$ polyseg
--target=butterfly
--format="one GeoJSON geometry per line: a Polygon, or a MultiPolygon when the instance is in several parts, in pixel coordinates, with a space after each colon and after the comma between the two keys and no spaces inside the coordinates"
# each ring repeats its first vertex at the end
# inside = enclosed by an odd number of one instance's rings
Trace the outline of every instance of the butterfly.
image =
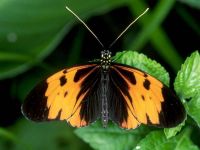
{"type": "MultiPolygon", "coordinates": [[[[28,95],[22,106],[22,113],[29,119],[35,121],[66,120],[72,127],[81,127],[89,125],[98,119],[101,119],[103,127],[107,126],[109,120],[111,120],[122,128],[129,129],[134,129],[142,124],[155,126],[158,127],[174,127],[184,120],[186,113],[183,105],[177,96],[166,86],[162,82],[142,70],[126,65],[117,63],[112,59],[110,50],[103,50],[101,53],[101,58],[99,62],[91,62],[83,65],[79,65],[64,69],[54,74],[43,81],[34,88],[28,95]]],[[[94,33],[89,29],[90,32],[94,33]]],[[[83,23],[87,27],[88,26],[83,23]]]]}

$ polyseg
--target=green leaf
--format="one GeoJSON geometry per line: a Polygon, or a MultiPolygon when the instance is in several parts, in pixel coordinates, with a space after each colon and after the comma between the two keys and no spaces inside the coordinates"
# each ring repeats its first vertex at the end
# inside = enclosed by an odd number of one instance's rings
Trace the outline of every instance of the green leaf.
{"type": "Polygon", "coordinates": [[[65,2],[65,0],[61,0],[57,1],[53,0],[36,0],[32,1],[22,0],[3,0],[0,4],[0,21],[1,25],[0,32],[0,79],[9,78],[17,75],[25,71],[48,56],[56,47],[70,29],[74,22],[71,21],[78,20],[66,10],[65,7],[66,4],[76,12],[82,18],[88,17],[96,14],[105,13],[105,12],[113,9],[118,6],[123,4],[129,0],[117,0],[113,1],[107,0],[96,1],[90,0],[87,1],[87,5],[82,5],[82,0],[71,1],[65,2]],[[9,7],[9,13],[7,12],[9,7]],[[5,58],[5,52],[7,56],[5,58]]]}
{"type": "Polygon", "coordinates": [[[116,60],[116,62],[132,66],[142,70],[143,71],[144,71],[155,77],[161,81],[165,84],[169,86],[169,75],[167,71],[158,63],[156,61],[152,60],[143,54],[140,54],[136,52],[130,51],[124,51],[122,52],[118,52],[113,58],[113,60],[116,60]]]}
{"type": "Polygon", "coordinates": [[[198,150],[198,147],[192,143],[192,142],[190,139],[190,130],[188,129],[186,129],[178,135],[172,138],[168,139],[167,139],[162,131],[154,131],[150,133],[143,139],[138,143],[134,150],[150,150],[154,149],[159,150],[198,150]]]}
{"type": "Polygon", "coordinates": [[[181,70],[179,71],[174,84],[175,90],[179,95],[185,99],[188,98],[192,97],[196,95],[199,90],[200,92],[200,56],[198,51],[196,51],[192,53],[190,57],[189,56],[181,67],[181,70]]]}
{"type": "Polygon", "coordinates": [[[147,127],[142,126],[136,129],[130,130],[125,130],[120,128],[116,125],[112,124],[109,124],[107,128],[102,128],[102,124],[100,122],[96,122],[96,123],[84,128],[82,128],[75,130],[75,133],[82,139],[89,144],[92,148],[100,150],[126,150],[134,148],[137,143],[150,131],[147,127]]]}
{"type": "Polygon", "coordinates": [[[200,9],[200,1],[198,0],[179,0],[179,1],[189,5],[189,6],[200,9]]]}
{"type": "Polygon", "coordinates": [[[187,113],[195,120],[199,127],[200,127],[200,92],[194,96],[188,103],[187,106],[188,106],[187,109],[187,113]]]}
{"type": "Polygon", "coordinates": [[[168,139],[175,136],[178,132],[180,132],[183,126],[185,126],[185,121],[182,122],[182,123],[175,127],[171,128],[165,128],[164,131],[166,138],[168,139]]]}

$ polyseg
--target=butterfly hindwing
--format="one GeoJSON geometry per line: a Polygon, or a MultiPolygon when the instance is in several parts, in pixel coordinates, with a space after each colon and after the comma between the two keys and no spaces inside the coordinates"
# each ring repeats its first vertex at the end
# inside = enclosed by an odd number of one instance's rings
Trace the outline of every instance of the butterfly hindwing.
{"type": "Polygon", "coordinates": [[[115,118],[119,116],[113,115],[112,118],[116,122],[123,128],[127,128],[129,129],[134,128],[141,124],[146,124],[155,126],[160,127],[171,127],[175,126],[184,120],[185,116],[185,111],[183,106],[178,97],[167,87],[161,82],[155,78],[140,70],[135,68],[124,65],[118,64],[113,63],[110,69],[110,78],[115,87],[114,91],[118,93],[120,101],[124,101],[123,106],[122,112],[126,114],[121,118],[115,118]]]}
{"type": "Polygon", "coordinates": [[[29,119],[35,121],[61,120],[65,120],[73,126],[80,127],[85,126],[94,121],[99,117],[99,96],[98,92],[100,79],[100,70],[99,65],[95,64],[89,64],[85,65],[77,66],[67,69],[62,70],[46,79],[33,89],[30,93],[22,106],[22,111],[25,116],[29,119]]]}
{"type": "Polygon", "coordinates": [[[129,107],[128,106],[126,101],[124,98],[122,91],[125,93],[127,92],[122,81],[122,78],[116,74],[112,74],[112,70],[111,72],[111,76],[110,80],[108,96],[109,96],[109,118],[123,128],[127,128],[130,129],[138,127],[140,124],[140,123],[132,114],[129,107]]]}

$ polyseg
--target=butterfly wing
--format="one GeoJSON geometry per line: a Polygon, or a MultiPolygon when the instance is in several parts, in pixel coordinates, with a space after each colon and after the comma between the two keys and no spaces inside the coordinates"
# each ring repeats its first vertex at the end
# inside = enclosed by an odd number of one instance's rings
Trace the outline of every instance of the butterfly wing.
{"type": "Polygon", "coordinates": [[[99,117],[99,96],[98,92],[100,79],[100,69],[99,65],[95,64],[90,64],[86,65],[78,66],[67,69],[62,70],[46,79],[32,90],[22,106],[22,111],[25,116],[29,119],[35,121],[61,120],[66,120],[70,125],[78,127],[85,126],[94,121],[99,117]]]}
{"type": "Polygon", "coordinates": [[[123,128],[132,129],[130,128],[135,128],[141,124],[146,124],[155,126],[160,127],[173,127],[180,123],[184,120],[185,116],[185,111],[184,107],[177,96],[167,87],[161,82],[155,78],[142,71],[132,67],[124,65],[114,63],[111,67],[110,71],[110,75],[111,83],[112,87],[110,87],[111,93],[116,93],[118,94],[110,94],[115,96],[110,96],[111,115],[111,119],[119,124],[123,128]]]}

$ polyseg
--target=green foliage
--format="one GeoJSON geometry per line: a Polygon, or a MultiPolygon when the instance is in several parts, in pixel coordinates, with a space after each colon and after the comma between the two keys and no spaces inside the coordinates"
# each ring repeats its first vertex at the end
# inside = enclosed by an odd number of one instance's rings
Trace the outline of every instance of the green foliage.
{"type": "MultiPolygon", "coordinates": [[[[200,95],[198,94],[200,89],[200,75],[199,77],[200,71],[200,57],[198,51],[197,51],[193,53],[192,54],[192,55],[186,59],[186,60],[182,66],[180,71],[178,73],[174,83],[175,90],[182,99],[191,98],[192,96],[192,100],[189,103],[185,104],[188,114],[196,121],[199,126],[200,117],[198,116],[200,116],[199,111],[200,113],[200,103],[199,98],[200,100],[200,95]]],[[[184,122],[176,127],[169,129],[164,129],[165,134],[167,138],[173,137],[175,135],[179,132],[184,125],[185,124],[184,122]]]]}
{"type": "Polygon", "coordinates": [[[180,2],[182,2],[191,6],[195,8],[196,8],[200,9],[200,1],[198,0],[180,0],[180,2]]]}
{"type": "Polygon", "coordinates": [[[164,131],[166,138],[168,139],[175,136],[178,132],[180,132],[183,126],[185,126],[185,121],[182,122],[182,123],[175,127],[171,128],[165,128],[164,131]]]}
{"type": "Polygon", "coordinates": [[[188,103],[188,108],[187,106],[188,110],[187,108],[188,114],[189,115],[195,120],[195,121],[200,128],[200,92],[198,93],[193,97],[192,98],[188,103]]]}
{"type": "Polygon", "coordinates": [[[109,124],[107,128],[102,128],[102,126],[100,122],[97,122],[88,127],[82,128],[76,130],[75,133],[86,142],[90,144],[90,146],[94,148],[94,149],[103,150],[128,150],[134,148],[139,141],[148,133],[151,131],[146,127],[140,126],[142,127],[132,130],[125,130],[120,128],[116,125],[112,124],[109,124]]]}
{"type": "Polygon", "coordinates": [[[150,150],[154,149],[161,150],[199,150],[199,148],[195,145],[194,145],[190,139],[190,129],[185,129],[182,133],[172,138],[168,139],[166,139],[166,138],[162,131],[153,131],[149,134],[143,139],[138,143],[134,150],[150,150]]]}
{"type": "Polygon", "coordinates": [[[174,86],[176,91],[180,96],[182,99],[186,99],[191,98],[191,100],[187,103],[185,104],[189,116],[193,118],[198,125],[199,127],[200,125],[200,93],[199,95],[200,87],[200,56],[198,51],[196,51],[192,53],[190,57],[188,57],[182,66],[180,71],[179,71],[175,80],[174,86]]]}
{"type": "MultiPolygon", "coordinates": [[[[89,147],[81,141],[73,134],[73,129],[72,131],[71,127],[67,126],[66,122],[52,122],[40,123],[40,124],[25,120],[19,122],[19,123],[15,125],[15,128],[9,128],[9,132],[7,131],[3,131],[3,134],[6,134],[7,139],[3,139],[11,145],[12,150],[40,150],[44,149],[51,150],[58,150],[71,149],[69,150],[78,149],[88,149],[89,147]],[[16,133],[13,136],[12,133],[16,133]]],[[[2,139],[0,143],[0,148],[1,150],[5,150],[7,149],[7,145],[2,143],[2,139]]],[[[1,138],[2,132],[0,129],[0,140],[1,138]]]]}
{"type": "Polygon", "coordinates": [[[191,56],[186,59],[185,63],[181,66],[181,70],[179,71],[177,76],[175,80],[174,86],[176,91],[181,97],[185,98],[189,98],[195,96],[200,90],[200,56],[198,50],[191,55],[191,56]]]}

